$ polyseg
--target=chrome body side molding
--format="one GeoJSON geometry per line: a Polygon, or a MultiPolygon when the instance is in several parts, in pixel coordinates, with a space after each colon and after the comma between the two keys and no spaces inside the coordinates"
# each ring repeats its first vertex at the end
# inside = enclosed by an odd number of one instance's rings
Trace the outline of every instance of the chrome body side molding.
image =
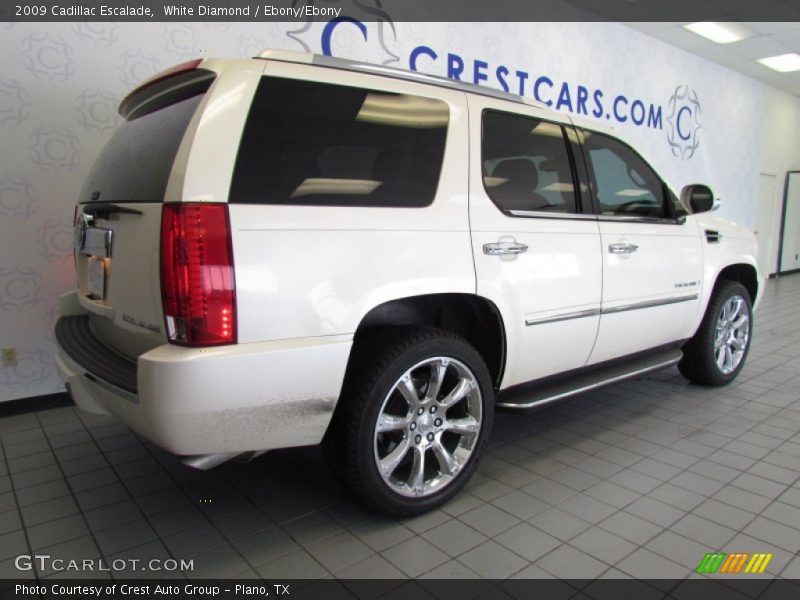
{"type": "Polygon", "coordinates": [[[591,317],[606,314],[612,314],[616,313],[655,307],[696,300],[700,295],[698,293],[659,300],[648,301],[614,307],[610,307],[599,309],[590,309],[561,314],[548,317],[525,319],[526,326],[530,326],[558,322],[573,319],[591,317]]]}
{"type": "Polygon", "coordinates": [[[601,310],[599,309],[591,309],[547,317],[531,319],[526,319],[525,323],[528,326],[558,322],[573,319],[597,316],[601,314],[601,310]]]}
{"type": "Polygon", "coordinates": [[[601,312],[603,314],[610,314],[655,307],[691,301],[698,299],[699,295],[697,293],[693,294],[659,300],[648,301],[613,307],[603,308],[601,312]]]}

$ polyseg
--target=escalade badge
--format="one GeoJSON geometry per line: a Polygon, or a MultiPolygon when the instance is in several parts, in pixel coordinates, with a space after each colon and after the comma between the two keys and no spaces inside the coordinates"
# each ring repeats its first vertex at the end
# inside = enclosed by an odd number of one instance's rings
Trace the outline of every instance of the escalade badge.
{"type": "Polygon", "coordinates": [[[122,314],[122,320],[135,326],[155,332],[160,332],[160,327],[156,324],[146,322],[127,314],[122,314]]]}

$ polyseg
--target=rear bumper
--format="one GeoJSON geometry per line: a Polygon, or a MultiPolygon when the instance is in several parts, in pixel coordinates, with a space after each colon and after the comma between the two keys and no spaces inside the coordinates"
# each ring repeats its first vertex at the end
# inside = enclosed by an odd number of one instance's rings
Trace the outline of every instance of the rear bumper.
{"type": "Polygon", "coordinates": [[[141,435],[174,454],[191,455],[228,452],[236,453],[315,444],[320,442],[328,426],[339,395],[353,336],[329,336],[206,348],[188,348],[171,345],[160,346],[138,357],[135,366],[136,390],[125,389],[91,358],[92,352],[76,352],[76,346],[85,348],[102,342],[84,337],[79,345],[66,340],[61,333],[56,364],[76,403],[86,410],[113,414],[141,435]]]}

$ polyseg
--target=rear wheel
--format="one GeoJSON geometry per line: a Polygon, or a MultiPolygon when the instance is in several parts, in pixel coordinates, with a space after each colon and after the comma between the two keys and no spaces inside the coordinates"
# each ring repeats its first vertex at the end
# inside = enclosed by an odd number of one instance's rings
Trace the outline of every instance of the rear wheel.
{"type": "Polygon", "coordinates": [[[393,515],[416,515],[432,509],[446,502],[460,490],[474,471],[491,428],[494,404],[492,380],[482,358],[475,349],[464,340],[448,332],[434,329],[404,329],[384,333],[370,343],[371,353],[357,353],[360,364],[349,373],[341,401],[347,402],[333,426],[339,429],[328,437],[340,447],[327,449],[338,457],[338,472],[342,475],[349,490],[361,501],[376,510],[393,515]]]}
{"type": "Polygon", "coordinates": [[[694,383],[717,386],[726,384],[735,379],[743,367],[750,346],[752,330],[752,305],[748,291],[741,283],[730,281],[723,281],[719,286],[707,309],[705,316],[696,334],[684,347],[684,355],[679,364],[679,370],[688,379],[694,383]]]}

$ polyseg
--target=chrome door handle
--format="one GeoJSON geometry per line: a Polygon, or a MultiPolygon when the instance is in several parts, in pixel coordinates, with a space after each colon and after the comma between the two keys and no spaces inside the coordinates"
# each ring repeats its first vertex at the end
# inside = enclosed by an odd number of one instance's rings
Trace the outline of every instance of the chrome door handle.
{"type": "Polygon", "coordinates": [[[483,245],[483,250],[484,254],[492,256],[505,255],[511,255],[523,253],[527,251],[528,247],[526,244],[518,243],[517,242],[503,241],[504,242],[488,243],[483,245]]]}
{"type": "Polygon", "coordinates": [[[608,249],[611,254],[629,254],[634,252],[638,249],[637,245],[627,242],[621,243],[615,243],[609,245],[608,249]]]}

